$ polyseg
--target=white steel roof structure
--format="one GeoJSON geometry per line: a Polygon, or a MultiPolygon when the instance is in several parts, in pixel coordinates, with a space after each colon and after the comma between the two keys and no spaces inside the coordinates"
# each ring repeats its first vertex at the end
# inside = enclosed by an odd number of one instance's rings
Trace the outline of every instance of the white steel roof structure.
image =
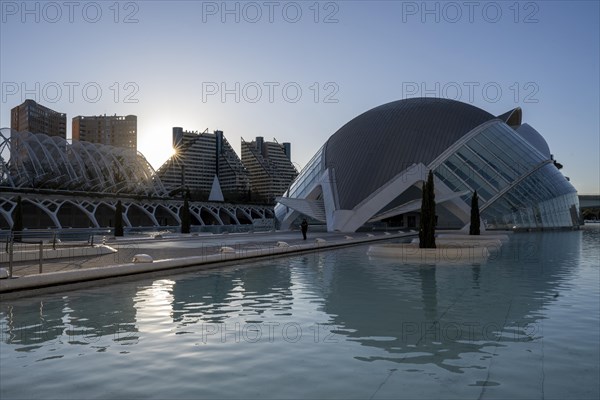
{"type": "Polygon", "coordinates": [[[0,130],[0,153],[1,157],[0,186],[13,189],[42,189],[100,194],[123,195],[137,195],[155,197],[162,197],[166,195],[166,190],[152,167],[146,160],[142,154],[130,149],[80,141],[69,142],[60,137],[51,137],[44,134],[33,134],[29,132],[20,132],[5,128],[0,130]]]}

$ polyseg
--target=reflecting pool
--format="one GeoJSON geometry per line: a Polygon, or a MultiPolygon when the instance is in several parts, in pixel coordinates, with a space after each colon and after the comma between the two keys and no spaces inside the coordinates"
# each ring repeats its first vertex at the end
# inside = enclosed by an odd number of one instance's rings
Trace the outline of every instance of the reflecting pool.
{"type": "Polygon", "coordinates": [[[599,397],[600,349],[600,228],[593,226],[570,232],[518,233],[483,265],[412,266],[381,259],[368,259],[365,246],[273,259],[237,267],[177,275],[2,302],[0,309],[0,398],[101,398],[105,399],[142,398],[436,398],[546,398],[595,399],[599,397]]]}

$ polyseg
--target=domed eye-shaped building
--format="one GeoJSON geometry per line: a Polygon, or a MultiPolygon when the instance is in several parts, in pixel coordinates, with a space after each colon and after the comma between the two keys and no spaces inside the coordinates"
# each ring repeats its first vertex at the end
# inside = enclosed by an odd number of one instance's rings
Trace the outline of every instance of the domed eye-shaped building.
{"type": "Polygon", "coordinates": [[[438,227],[459,228],[469,223],[471,198],[474,191],[478,192],[481,217],[487,228],[547,228],[578,226],[579,205],[576,190],[560,172],[543,137],[529,125],[522,123],[522,110],[517,108],[497,117],[477,107],[453,100],[432,98],[414,98],[392,102],[372,109],[351,120],[332,135],[306,166],[283,196],[278,199],[275,212],[283,230],[288,228],[301,214],[326,223],[328,231],[352,232],[364,226],[382,221],[396,221],[400,226],[417,227],[421,202],[421,187],[429,171],[433,170],[438,222],[438,227]]]}

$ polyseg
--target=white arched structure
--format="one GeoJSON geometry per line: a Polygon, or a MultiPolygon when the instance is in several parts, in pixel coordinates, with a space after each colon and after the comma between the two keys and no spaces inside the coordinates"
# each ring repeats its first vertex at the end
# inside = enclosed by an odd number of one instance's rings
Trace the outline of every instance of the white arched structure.
{"type": "MultiPolygon", "coordinates": [[[[17,197],[21,197],[23,206],[27,211],[26,220],[35,223],[39,220],[46,221],[38,225],[26,225],[27,228],[47,228],[60,229],[69,227],[86,228],[104,228],[111,227],[114,220],[114,213],[117,203],[117,199],[95,199],[87,197],[71,197],[3,192],[0,196],[0,228],[10,228],[13,224],[13,213],[17,203],[17,197]]],[[[195,220],[194,224],[202,226],[246,225],[251,224],[258,219],[273,218],[273,210],[270,206],[239,205],[224,203],[196,202],[189,202],[190,212],[195,220]],[[223,221],[224,216],[228,217],[229,221],[223,221]]],[[[123,222],[125,227],[154,227],[179,225],[181,221],[179,214],[184,203],[180,200],[146,200],[122,199],[123,213],[123,222]]]]}
{"type": "Polygon", "coordinates": [[[74,141],[70,143],[63,138],[25,132],[18,132],[5,128],[0,130],[0,154],[2,158],[0,173],[0,186],[15,189],[41,189],[123,195],[136,195],[162,197],[166,195],[166,190],[152,167],[141,154],[131,149],[111,146],[82,141],[74,141]]]}

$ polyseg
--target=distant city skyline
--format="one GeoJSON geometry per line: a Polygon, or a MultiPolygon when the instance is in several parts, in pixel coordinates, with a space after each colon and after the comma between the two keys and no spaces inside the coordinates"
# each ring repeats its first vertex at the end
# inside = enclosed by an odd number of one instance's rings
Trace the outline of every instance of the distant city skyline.
{"type": "MultiPolygon", "coordinates": [[[[555,157],[580,194],[600,193],[600,93],[599,2],[364,2],[107,2],[0,2],[0,127],[10,127],[10,109],[30,98],[71,118],[80,115],[138,115],[137,147],[156,170],[172,155],[172,127],[193,131],[222,130],[241,157],[240,137],[250,139],[260,136],[293,144],[292,160],[300,170],[329,137],[351,119],[372,108],[394,100],[413,97],[439,97],[457,99],[498,115],[520,105],[526,120],[542,133],[555,157]],[[57,48],[70,49],[64,57],[56,57],[57,48]]],[[[67,139],[72,137],[71,124],[67,122],[67,139]]]]}

